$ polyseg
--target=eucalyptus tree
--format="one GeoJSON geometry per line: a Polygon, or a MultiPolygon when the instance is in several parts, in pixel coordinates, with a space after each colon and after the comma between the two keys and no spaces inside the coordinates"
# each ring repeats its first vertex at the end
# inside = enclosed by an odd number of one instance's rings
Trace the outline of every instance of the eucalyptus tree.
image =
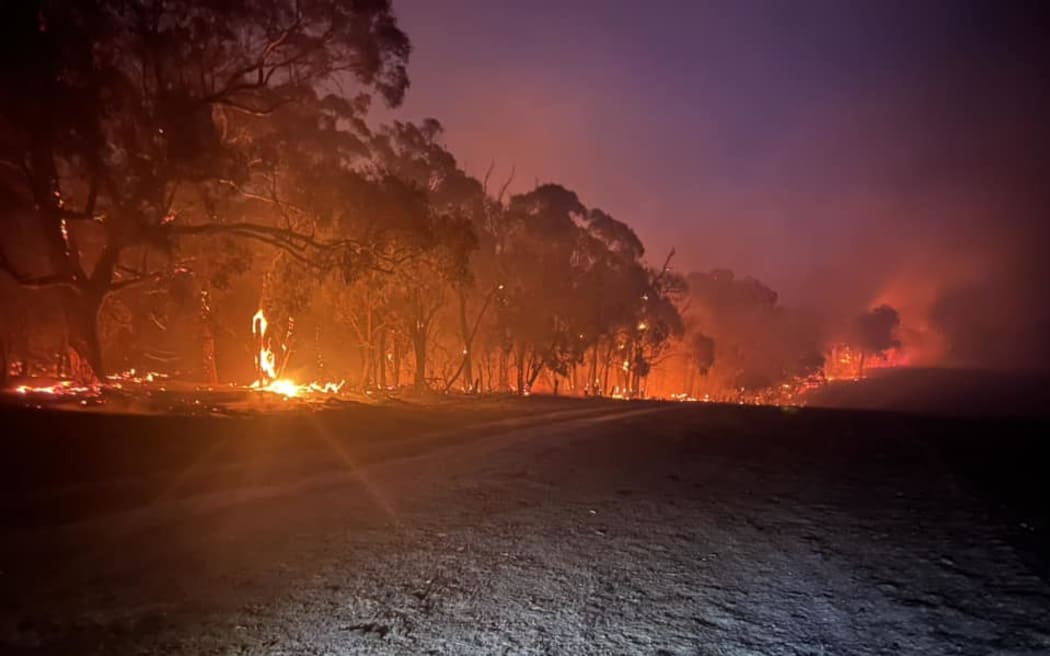
{"type": "MultiPolygon", "coordinates": [[[[396,178],[419,195],[426,209],[419,215],[425,229],[406,245],[395,269],[398,289],[391,314],[400,319],[400,325],[412,346],[415,362],[414,386],[419,390],[428,386],[427,368],[440,312],[457,299],[459,313],[460,346],[451,351],[457,354],[462,351],[461,363],[445,384],[445,390],[466,370],[466,381],[473,380],[471,351],[476,330],[467,316],[467,296],[476,281],[470,260],[478,245],[476,225],[488,202],[482,183],[461,170],[454,157],[441,142],[443,128],[436,119],[427,119],[418,124],[397,121],[379,130],[372,142],[374,164],[382,173],[396,178]]],[[[480,310],[478,322],[487,309],[487,305],[480,310]]]]}
{"type": "Polygon", "coordinates": [[[330,137],[357,118],[357,112],[327,93],[337,85],[351,84],[392,104],[400,103],[407,84],[408,39],[398,27],[388,1],[346,2],[339,0],[230,0],[220,3],[189,0],[86,0],[79,2],[26,0],[4,3],[0,18],[6,27],[0,54],[10,65],[0,70],[0,208],[6,221],[18,222],[19,230],[5,230],[0,269],[23,286],[63,288],[72,345],[97,376],[105,373],[98,332],[98,313],[107,295],[160,278],[173,267],[172,253],[183,235],[222,235],[269,244],[312,266],[347,265],[362,250],[344,240],[322,240],[278,211],[232,217],[220,212],[229,199],[216,194],[216,187],[262,202],[274,200],[277,145],[296,137],[297,121],[274,121],[283,110],[296,109],[303,125],[329,128],[330,137]]]}
{"type": "Polygon", "coordinates": [[[899,313],[891,306],[883,304],[859,315],[853,320],[849,334],[849,341],[860,353],[858,376],[863,377],[866,360],[870,357],[884,357],[887,351],[901,348],[901,343],[897,334],[901,323],[899,313]]]}
{"type": "Polygon", "coordinates": [[[580,279],[579,242],[584,234],[577,223],[588,211],[574,192],[554,184],[546,184],[510,198],[507,211],[510,237],[501,254],[506,274],[504,297],[500,312],[516,372],[515,390],[520,394],[530,389],[544,368],[563,373],[577,354],[580,309],[576,292],[580,279]]]}

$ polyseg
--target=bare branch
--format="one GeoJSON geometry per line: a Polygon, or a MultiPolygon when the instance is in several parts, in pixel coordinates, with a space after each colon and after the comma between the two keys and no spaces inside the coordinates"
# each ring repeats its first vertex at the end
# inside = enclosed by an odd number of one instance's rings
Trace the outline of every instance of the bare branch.
{"type": "Polygon", "coordinates": [[[516,173],[516,166],[512,166],[511,171],[507,179],[503,184],[500,189],[496,199],[498,203],[502,204],[506,193],[514,178],[516,173]]]}
{"type": "Polygon", "coordinates": [[[95,220],[97,217],[92,213],[86,210],[80,211],[61,208],[55,210],[56,214],[62,219],[74,221],[84,221],[95,220]]]}
{"type": "Polygon", "coordinates": [[[123,290],[133,286],[141,285],[147,283],[158,282],[164,278],[163,274],[158,272],[147,274],[141,274],[134,277],[112,282],[107,289],[107,294],[123,290]]]}
{"type": "Polygon", "coordinates": [[[264,108],[254,108],[231,99],[227,98],[223,98],[214,101],[214,104],[222,105],[241,113],[256,117],[265,117],[270,115],[278,109],[294,101],[288,98],[277,101],[264,108]]]}
{"type": "Polygon", "coordinates": [[[489,182],[495,166],[495,161],[493,158],[490,162],[482,181],[482,186],[483,194],[487,195],[489,182]]]}
{"type": "Polygon", "coordinates": [[[276,180],[272,179],[271,187],[269,196],[260,193],[249,191],[245,189],[232,180],[222,179],[217,182],[229,187],[246,199],[261,201],[279,207],[284,214],[284,209],[288,208],[293,210],[300,214],[307,215],[307,210],[300,206],[278,199],[276,191],[276,180]]]}
{"type": "Polygon", "coordinates": [[[66,287],[72,289],[76,289],[75,281],[69,275],[53,274],[41,276],[32,276],[21,273],[16,269],[3,253],[0,253],[0,270],[6,273],[17,283],[22,286],[37,289],[55,287],[66,287]]]}
{"type": "Polygon", "coordinates": [[[13,170],[21,175],[25,175],[26,172],[24,166],[20,164],[13,161],[4,159],[0,159],[0,166],[2,166],[13,170]]]}
{"type": "Polygon", "coordinates": [[[661,268],[659,273],[654,281],[654,284],[660,282],[665,276],[669,270],[671,260],[676,253],[675,249],[672,247],[667,256],[662,267],[661,268]]]}
{"type": "Polygon", "coordinates": [[[339,252],[349,251],[357,254],[362,250],[359,244],[350,240],[319,241],[310,236],[286,229],[245,222],[225,224],[215,223],[188,225],[168,225],[167,230],[174,235],[203,235],[226,234],[237,236],[269,244],[285,252],[301,263],[316,270],[323,270],[331,265],[330,257],[339,252]]]}
{"type": "Polygon", "coordinates": [[[289,56],[277,62],[270,63],[266,60],[276,51],[281,48],[296,31],[302,31],[302,9],[296,8],[297,19],[271,42],[267,44],[255,60],[232,73],[221,90],[201,98],[204,103],[227,103],[232,96],[245,91],[254,91],[267,87],[276,71],[296,64],[324,45],[336,31],[333,23],[325,32],[313,39],[311,43],[289,56]],[[245,82],[246,76],[256,73],[255,80],[245,82]]]}
{"type": "Polygon", "coordinates": [[[157,351],[143,351],[143,356],[157,362],[169,363],[178,361],[182,358],[176,354],[164,355],[157,351]]]}
{"type": "Polygon", "coordinates": [[[94,215],[101,184],[100,176],[96,174],[91,176],[91,180],[89,184],[88,198],[87,198],[83,212],[83,214],[93,219],[96,217],[94,215]]]}

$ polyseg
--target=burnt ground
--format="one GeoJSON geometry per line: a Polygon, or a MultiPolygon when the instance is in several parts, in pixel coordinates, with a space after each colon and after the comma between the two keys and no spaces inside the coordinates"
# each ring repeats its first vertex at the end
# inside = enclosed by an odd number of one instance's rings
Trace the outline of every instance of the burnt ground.
{"type": "Polygon", "coordinates": [[[0,561],[0,652],[18,654],[632,653],[655,654],[1050,654],[1050,550],[1047,541],[1045,422],[1037,420],[949,420],[883,413],[534,399],[444,404],[440,407],[386,406],[238,418],[136,417],[4,410],[0,561]]]}

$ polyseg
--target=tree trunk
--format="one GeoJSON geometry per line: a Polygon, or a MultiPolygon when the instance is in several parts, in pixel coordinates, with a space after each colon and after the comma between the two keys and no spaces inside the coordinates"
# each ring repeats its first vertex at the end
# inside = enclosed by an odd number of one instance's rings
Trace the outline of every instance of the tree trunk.
{"type": "Polygon", "coordinates": [[[510,348],[501,345],[499,352],[498,369],[498,388],[500,392],[508,392],[510,387],[509,378],[509,368],[510,348]]]}
{"type": "Polygon", "coordinates": [[[635,398],[640,396],[641,388],[641,380],[639,360],[640,354],[636,353],[635,357],[632,361],[629,373],[629,381],[628,385],[630,392],[630,397],[635,398]]]}
{"type": "Polygon", "coordinates": [[[374,386],[375,374],[376,373],[374,368],[375,362],[374,358],[376,349],[375,341],[376,337],[373,325],[374,321],[374,314],[373,310],[370,306],[367,311],[366,338],[365,366],[363,374],[363,386],[366,388],[374,386]]]}
{"type": "Polygon", "coordinates": [[[387,381],[386,370],[387,356],[386,352],[387,346],[387,332],[384,328],[380,333],[379,338],[379,355],[378,366],[379,386],[382,390],[387,388],[387,381]]]}
{"type": "Polygon", "coordinates": [[[202,342],[201,363],[202,370],[201,371],[203,380],[207,383],[213,385],[218,383],[217,369],[216,365],[215,342],[213,335],[210,332],[205,334],[202,342]]]}
{"type": "Polygon", "coordinates": [[[66,316],[70,334],[70,346],[76,353],[80,361],[69,374],[79,382],[96,382],[102,380],[105,374],[101,344],[98,331],[99,314],[103,300],[102,294],[87,291],[71,294],[66,306],[66,316]]]}
{"type": "Polygon", "coordinates": [[[413,330],[412,337],[415,359],[415,369],[414,386],[417,391],[423,391],[426,387],[426,330],[413,330]]]}
{"type": "Polygon", "coordinates": [[[363,388],[368,388],[373,385],[374,377],[374,371],[373,367],[374,361],[374,350],[370,344],[365,347],[363,355],[363,363],[362,384],[363,388]]]}
{"type": "Polygon", "coordinates": [[[472,331],[467,319],[467,304],[466,293],[461,287],[458,294],[459,296],[459,308],[462,339],[464,344],[462,373],[465,377],[466,384],[465,388],[467,392],[476,391],[472,389],[474,386],[474,380],[472,356],[472,331]]]}
{"type": "Polygon", "coordinates": [[[208,292],[202,289],[199,298],[199,323],[201,339],[201,379],[209,384],[218,384],[216,361],[216,345],[214,325],[214,319],[210,306],[208,292]]]}
{"type": "Polygon", "coordinates": [[[605,395],[609,395],[609,382],[610,362],[614,347],[611,341],[606,352],[606,355],[604,359],[603,372],[602,393],[605,395]]]}
{"type": "Polygon", "coordinates": [[[589,394],[596,396],[600,395],[598,380],[598,360],[599,344],[600,340],[596,340],[593,349],[591,363],[588,374],[588,378],[585,389],[589,390],[589,394]]]}
{"type": "Polygon", "coordinates": [[[479,377],[480,389],[486,392],[492,392],[494,383],[493,367],[491,353],[489,350],[485,350],[482,360],[481,369],[479,377]]]}
{"type": "Polygon", "coordinates": [[[530,361],[528,367],[529,373],[527,382],[528,388],[531,391],[534,387],[536,381],[544,368],[543,361],[538,358],[534,360],[530,356],[530,361]]]}
{"type": "Polygon", "coordinates": [[[519,395],[524,395],[525,391],[525,362],[524,347],[519,347],[516,358],[517,380],[517,386],[516,393],[519,395]]]}

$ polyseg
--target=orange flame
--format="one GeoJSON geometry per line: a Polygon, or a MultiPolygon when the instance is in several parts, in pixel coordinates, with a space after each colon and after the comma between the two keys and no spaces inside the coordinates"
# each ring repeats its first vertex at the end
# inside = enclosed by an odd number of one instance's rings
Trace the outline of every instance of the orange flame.
{"type": "Polygon", "coordinates": [[[252,322],[253,335],[258,343],[258,352],[255,358],[255,365],[257,377],[256,385],[263,386],[277,379],[276,368],[276,357],[273,351],[268,345],[266,337],[268,326],[263,310],[259,309],[253,317],[252,322]]]}
{"type": "Polygon", "coordinates": [[[289,398],[300,397],[306,394],[339,394],[342,390],[346,381],[336,383],[328,382],[323,383],[313,382],[306,384],[300,384],[289,378],[278,378],[277,359],[267,335],[269,324],[262,309],[259,309],[252,318],[252,331],[258,347],[254,360],[257,378],[251,385],[251,389],[273,393],[289,398]]]}

